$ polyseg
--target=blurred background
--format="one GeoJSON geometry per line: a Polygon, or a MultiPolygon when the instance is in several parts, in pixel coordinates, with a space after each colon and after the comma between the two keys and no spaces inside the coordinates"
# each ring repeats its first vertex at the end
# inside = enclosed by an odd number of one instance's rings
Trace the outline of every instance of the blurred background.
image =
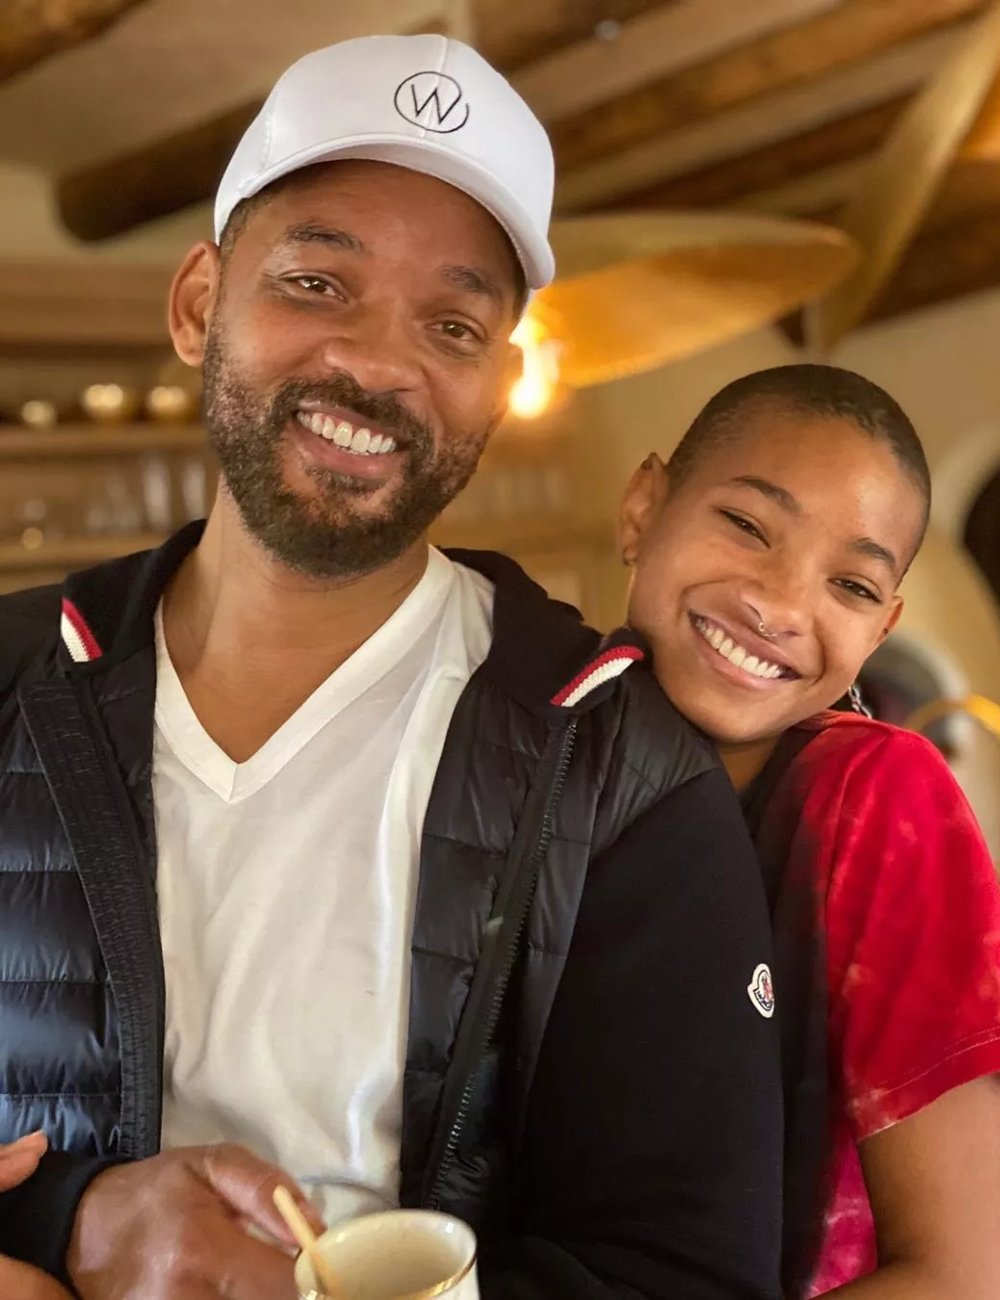
{"type": "Polygon", "coordinates": [[[525,360],[509,417],[475,480],[442,521],[436,541],[504,550],[602,627],[621,619],[625,581],[612,536],[615,506],[628,474],[651,449],[666,455],[705,399],[739,373],[798,359],[831,359],[883,383],[904,405],[923,436],[936,482],[932,535],[906,583],[907,615],[864,679],[879,715],[929,728],[967,789],[997,854],[1000,847],[1000,660],[1000,6],[972,0],[336,0],[7,0],[0,4],[0,591],[52,580],[72,569],[153,543],[209,506],[214,476],[198,424],[198,379],[171,358],[162,306],[173,268],[190,243],[210,233],[210,200],[229,154],[276,76],[304,51],[371,32],[442,30],[469,40],[511,79],[548,126],[556,149],[559,282],[538,298],[518,334],[525,360]]]}

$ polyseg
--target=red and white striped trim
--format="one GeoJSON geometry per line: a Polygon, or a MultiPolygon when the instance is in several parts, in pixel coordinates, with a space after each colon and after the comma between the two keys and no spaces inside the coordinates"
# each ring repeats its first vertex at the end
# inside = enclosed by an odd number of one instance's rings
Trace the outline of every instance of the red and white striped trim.
{"type": "Polygon", "coordinates": [[[72,660],[77,663],[86,663],[101,657],[102,652],[97,641],[77,607],[68,598],[62,600],[61,633],[62,639],[72,660]]]}
{"type": "Polygon", "coordinates": [[[565,687],[552,698],[551,704],[563,707],[572,707],[578,704],[592,691],[621,674],[633,663],[641,661],[645,658],[644,652],[636,645],[621,645],[607,650],[594,660],[565,687]]]}

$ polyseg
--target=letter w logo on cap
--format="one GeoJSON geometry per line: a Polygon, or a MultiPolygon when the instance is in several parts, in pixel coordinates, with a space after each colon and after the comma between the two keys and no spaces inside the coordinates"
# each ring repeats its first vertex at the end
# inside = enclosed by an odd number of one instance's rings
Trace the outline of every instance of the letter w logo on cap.
{"type": "Polygon", "coordinates": [[[447,134],[461,129],[468,121],[471,107],[464,99],[462,89],[458,82],[446,74],[426,70],[413,75],[402,82],[395,92],[394,102],[397,112],[411,124],[436,133],[447,134]]]}

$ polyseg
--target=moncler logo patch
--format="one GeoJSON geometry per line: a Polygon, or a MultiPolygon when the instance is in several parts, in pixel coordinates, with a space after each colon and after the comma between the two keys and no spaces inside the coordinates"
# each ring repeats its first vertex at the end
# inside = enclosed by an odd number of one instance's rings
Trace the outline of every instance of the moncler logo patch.
{"type": "Polygon", "coordinates": [[[751,983],[747,987],[748,994],[753,1005],[762,1016],[769,1019],[773,1017],[775,1006],[774,992],[770,968],[765,964],[760,964],[755,969],[751,983]]]}
{"type": "Polygon", "coordinates": [[[423,71],[415,74],[403,81],[395,92],[394,103],[397,111],[407,122],[435,133],[448,134],[461,129],[469,121],[470,105],[464,100],[462,88],[456,80],[446,74],[432,71],[423,71]]]}

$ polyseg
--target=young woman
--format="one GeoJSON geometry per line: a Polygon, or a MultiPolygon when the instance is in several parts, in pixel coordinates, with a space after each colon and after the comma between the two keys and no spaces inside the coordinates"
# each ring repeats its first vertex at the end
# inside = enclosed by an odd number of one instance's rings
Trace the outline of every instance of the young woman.
{"type": "Polygon", "coordinates": [[[987,1300],[1000,1294],[1000,1073],[1000,887],[973,815],[939,753],[922,738],[851,713],[827,711],[850,690],[865,660],[893,628],[903,605],[898,586],[923,538],[929,511],[929,475],[920,443],[908,419],[889,396],[861,377],[829,367],[795,366],[764,372],[730,384],[702,412],[665,467],[654,455],[633,475],[623,503],[620,531],[623,559],[633,567],[629,621],[651,644],[657,677],[676,707],[716,741],[744,804],[769,886],[776,940],[775,986],[782,1029],[787,1109],[785,1290],[792,1300],[832,1293],[843,1300],[987,1300]]]}

